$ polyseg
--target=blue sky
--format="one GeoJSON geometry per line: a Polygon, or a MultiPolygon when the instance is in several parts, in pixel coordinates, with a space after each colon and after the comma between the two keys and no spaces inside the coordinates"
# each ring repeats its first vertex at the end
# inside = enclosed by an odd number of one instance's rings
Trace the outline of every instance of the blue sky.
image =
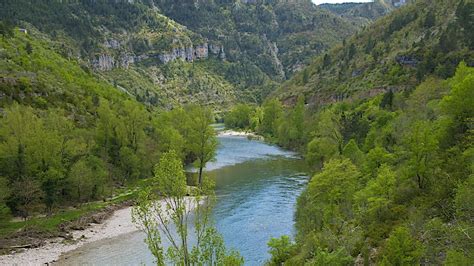
{"type": "Polygon", "coordinates": [[[353,2],[371,2],[374,0],[312,0],[315,4],[332,3],[336,3],[353,2]]]}

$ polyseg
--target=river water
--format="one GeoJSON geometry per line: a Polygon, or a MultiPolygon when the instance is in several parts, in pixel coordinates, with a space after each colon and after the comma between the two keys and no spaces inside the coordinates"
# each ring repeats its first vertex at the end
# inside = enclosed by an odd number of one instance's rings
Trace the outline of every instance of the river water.
{"type": "MultiPolygon", "coordinates": [[[[278,237],[282,235],[294,235],[294,214],[296,199],[305,187],[308,179],[304,162],[293,153],[265,143],[239,136],[218,136],[220,145],[214,162],[209,163],[206,169],[206,174],[214,179],[216,183],[217,202],[214,211],[214,216],[217,228],[224,238],[227,247],[238,250],[245,260],[245,265],[262,265],[269,257],[267,243],[271,237],[278,237]]],[[[146,245],[143,241],[144,235],[140,231],[88,244],[73,252],[67,261],[67,265],[153,265],[153,258],[146,245]]]]}

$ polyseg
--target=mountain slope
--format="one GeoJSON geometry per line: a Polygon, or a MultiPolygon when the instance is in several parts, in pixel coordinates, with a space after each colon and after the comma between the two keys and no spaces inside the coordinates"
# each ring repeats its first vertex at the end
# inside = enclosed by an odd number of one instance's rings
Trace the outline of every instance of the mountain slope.
{"type": "Polygon", "coordinates": [[[319,53],[353,33],[358,27],[323,9],[316,6],[308,0],[287,1],[184,1],[158,0],[157,4],[165,15],[188,27],[208,39],[222,43],[226,50],[226,56],[230,61],[234,61],[246,59],[252,62],[266,73],[270,77],[280,79],[290,75],[304,64],[306,58],[319,53]]]}
{"type": "Polygon", "coordinates": [[[180,102],[194,102],[198,100],[217,109],[225,108],[235,101],[233,86],[217,75],[199,66],[194,67],[190,62],[198,59],[212,57],[219,58],[220,48],[209,49],[205,39],[164,16],[155,8],[139,1],[132,2],[126,1],[80,1],[76,2],[46,1],[4,1],[1,16],[27,29],[37,28],[43,32],[49,34],[54,41],[63,43],[55,48],[68,58],[78,59],[83,67],[89,68],[119,89],[127,92],[148,105],[167,107],[180,102]],[[164,65],[179,58],[186,61],[187,75],[164,65]]]}
{"type": "Polygon", "coordinates": [[[37,28],[42,32],[50,35],[52,39],[63,44],[56,47],[65,57],[78,59],[83,66],[89,68],[119,89],[126,91],[148,105],[167,106],[188,102],[199,102],[208,104],[217,109],[224,109],[236,101],[259,102],[281,82],[308,63],[308,59],[324,51],[354,33],[360,25],[349,21],[314,5],[309,0],[287,1],[200,1],[193,0],[179,1],[158,0],[114,1],[54,1],[6,0],[1,3],[0,14],[2,20],[9,21],[26,29],[37,28]],[[178,60],[183,63],[173,63],[178,60]]]}
{"type": "Polygon", "coordinates": [[[444,78],[451,76],[459,62],[463,60],[472,66],[474,58],[472,36],[473,22],[472,17],[474,5],[469,2],[465,4],[461,1],[448,2],[423,0],[408,4],[375,22],[371,27],[358,34],[326,54],[315,59],[309,67],[284,84],[273,95],[290,104],[296,101],[297,95],[305,94],[308,102],[317,105],[333,102],[348,98],[356,98],[369,96],[390,90],[396,91],[412,88],[430,75],[434,75],[444,78]]]}

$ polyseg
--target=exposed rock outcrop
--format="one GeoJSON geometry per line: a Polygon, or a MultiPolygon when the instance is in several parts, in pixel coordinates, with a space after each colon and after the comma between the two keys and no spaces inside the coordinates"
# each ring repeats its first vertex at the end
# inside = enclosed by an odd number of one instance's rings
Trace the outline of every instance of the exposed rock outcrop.
{"type": "Polygon", "coordinates": [[[408,56],[402,55],[400,56],[398,56],[394,59],[401,65],[414,67],[418,64],[418,60],[416,58],[408,56]]]}
{"type": "Polygon", "coordinates": [[[216,45],[205,43],[204,44],[198,45],[194,47],[180,47],[172,49],[171,52],[167,53],[159,54],[158,57],[162,63],[166,64],[177,59],[181,59],[185,61],[191,62],[195,60],[204,59],[208,58],[210,53],[214,55],[218,56],[222,59],[225,59],[225,55],[223,47],[220,45],[216,45]]]}
{"type": "Polygon", "coordinates": [[[99,58],[94,59],[92,64],[94,68],[102,71],[108,71],[113,69],[115,65],[115,60],[112,56],[105,54],[103,54],[98,57],[99,58]]]}
{"type": "MultiPolygon", "coordinates": [[[[115,57],[104,53],[92,60],[92,65],[94,69],[101,71],[109,71],[115,68],[128,68],[132,65],[141,61],[152,58],[158,59],[160,63],[166,64],[178,59],[190,62],[195,60],[206,59],[211,55],[216,56],[223,60],[225,59],[224,47],[221,45],[204,43],[196,46],[178,47],[174,48],[169,52],[150,54],[135,55],[130,53],[123,54],[115,57]]],[[[113,49],[119,49],[122,45],[118,40],[108,40],[104,45],[105,47],[113,49]]]]}

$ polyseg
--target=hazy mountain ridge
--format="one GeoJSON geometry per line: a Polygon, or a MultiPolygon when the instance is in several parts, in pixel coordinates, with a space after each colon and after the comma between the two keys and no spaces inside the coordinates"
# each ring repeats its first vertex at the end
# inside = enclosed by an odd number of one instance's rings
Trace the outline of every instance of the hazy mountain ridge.
{"type": "Polygon", "coordinates": [[[390,0],[377,0],[373,2],[363,3],[352,3],[330,4],[322,4],[318,6],[325,9],[326,9],[354,23],[362,24],[369,23],[374,20],[391,12],[395,7],[390,0]]]}

